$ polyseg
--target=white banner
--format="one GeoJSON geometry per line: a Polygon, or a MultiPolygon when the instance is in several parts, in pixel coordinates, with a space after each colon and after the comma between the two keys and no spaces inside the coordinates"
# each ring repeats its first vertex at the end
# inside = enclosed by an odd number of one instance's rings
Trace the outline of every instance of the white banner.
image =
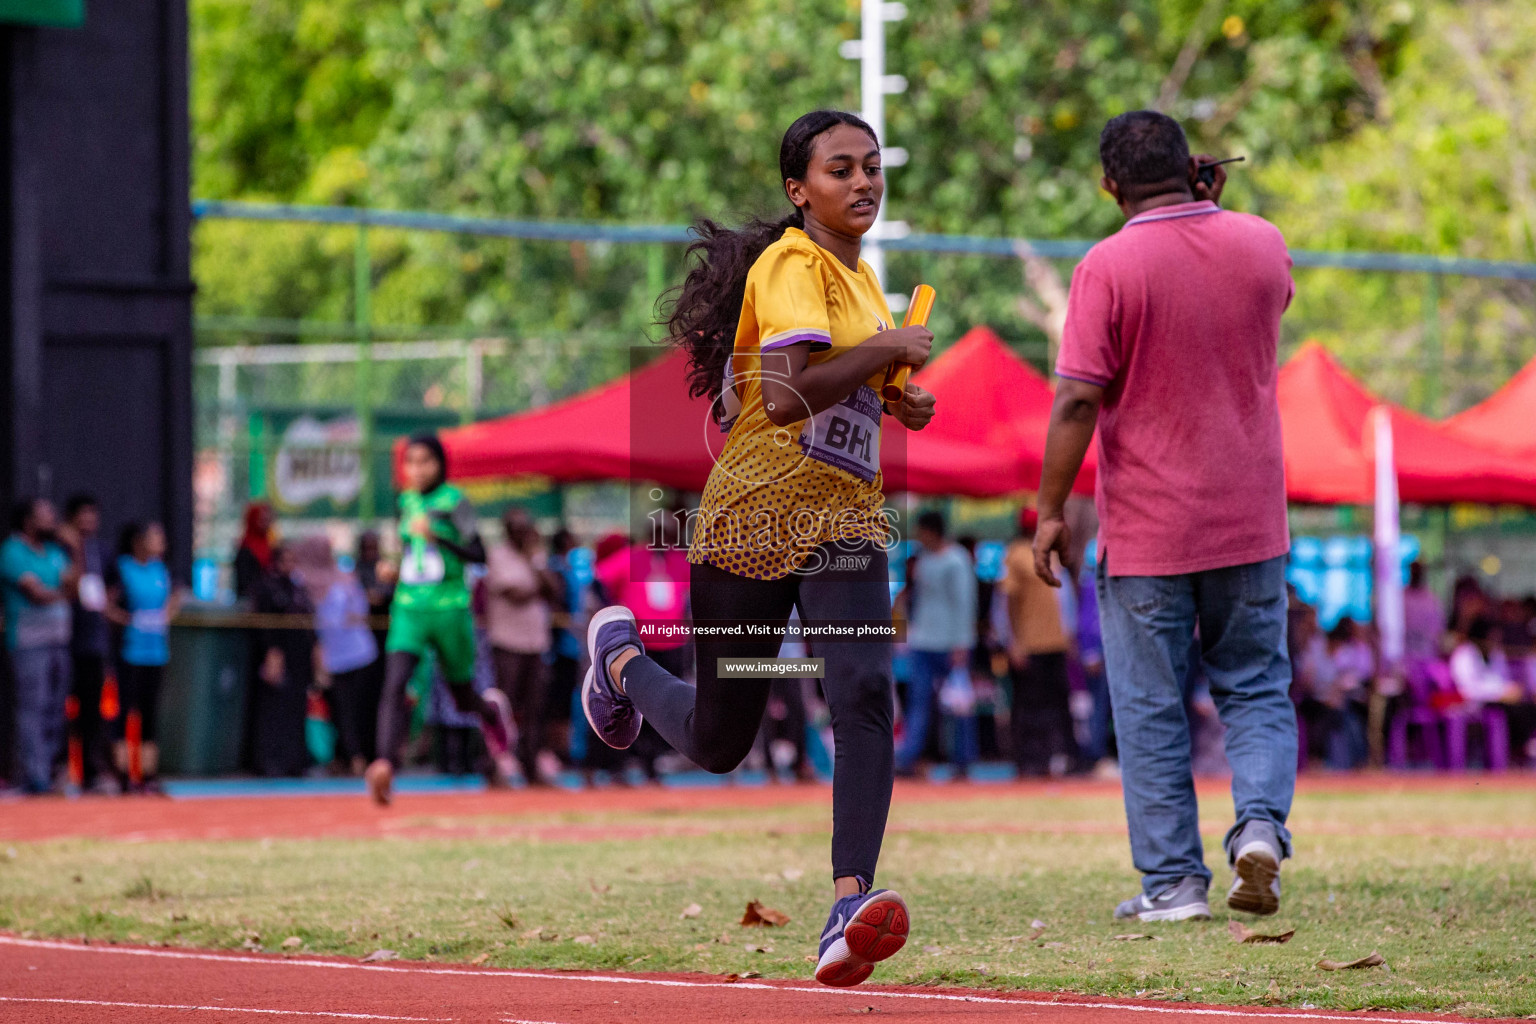
{"type": "Polygon", "coordinates": [[[338,505],[346,505],[359,497],[364,481],[360,428],[356,416],[344,416],[325,421],[306,414],[293,421],[284,432],[282,442],[277,452],[273,474],[274,491],[279,503],[285,507],[297,509],[326,498],[338,505]]]}

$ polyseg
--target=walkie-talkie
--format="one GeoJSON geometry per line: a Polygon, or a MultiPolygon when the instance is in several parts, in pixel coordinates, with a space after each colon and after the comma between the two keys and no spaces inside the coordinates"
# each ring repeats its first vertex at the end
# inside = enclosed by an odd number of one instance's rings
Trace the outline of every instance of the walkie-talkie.
{"type": "Polygon", "coordinates": [[[1236,156],[1200,165],[1196,172],[1196,180],[1209,188],[1214,187],[1215,181],[1215,168],[1224,164],[1245,161],[1245,156],[1236,156]]]}

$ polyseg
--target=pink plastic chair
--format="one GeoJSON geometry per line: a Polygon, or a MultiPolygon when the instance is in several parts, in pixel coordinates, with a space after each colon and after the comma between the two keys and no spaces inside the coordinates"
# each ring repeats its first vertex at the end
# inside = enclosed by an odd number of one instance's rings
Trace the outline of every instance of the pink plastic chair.
{"type": "Polygon", "coordinates": [[[1433,663],[1420,661],[1410,665],[1406,677],[1406,702],[1395,714],[1389,726],[1387,759],[1389,767],[1399,770],[1408,768],[1410,763],[1410,727],[1417,727],[1420,754],[1437,769],[1443,770],[1446,766],[1442,751],[1441,732],[1446,717],[1434,708],[1430,699],[1436,684],[1431,674],[1432,668],[1441,667],[1433,663]]]}

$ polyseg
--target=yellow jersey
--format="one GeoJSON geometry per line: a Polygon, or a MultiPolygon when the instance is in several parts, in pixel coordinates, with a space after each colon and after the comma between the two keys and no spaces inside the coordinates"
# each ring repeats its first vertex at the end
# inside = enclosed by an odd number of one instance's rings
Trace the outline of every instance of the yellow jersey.
{"type": "Polygon", "coordinates": [[[832,541],[862,539],[884,541],[887,534],[879,459],[882,370],[842,402],[807,419],[780,428],[768,418],[761,387],[764,376],[788,373],[787,356],[773,354],[797,343],[810,342],[812,364],[834,359],[893,324],[879,280],[865,261],[854,272],[793,226],[763,252],[748,274],[740,318],[720,400],[722,429],[729,432],[705,487],[689,553],[691,563],[706,563],[747,578],[779,579],[798,569],[816,546],[832,541]]]}

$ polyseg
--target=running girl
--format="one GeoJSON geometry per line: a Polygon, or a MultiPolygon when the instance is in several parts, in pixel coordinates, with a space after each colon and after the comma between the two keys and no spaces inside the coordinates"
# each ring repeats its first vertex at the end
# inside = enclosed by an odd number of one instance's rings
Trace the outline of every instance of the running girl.
{"type": "MultiPolygon", "coordinates": [[[[858,254],[883,197],[879,144],[868,124],[849,113],[816,110],[789,127],[779,149],[782,186],[795,211],[775,224],[756,220],[737,232],[704,220],[689,255],[698,255],[668,320],[670,336],[690,352],[692,394],[710,396],[728,436],[706,486],[689,554],[698,684],[691,687],[645,656],[635,616],[623,605],[603,609],[589,624],[591,667],[583,685],[583,705],[593,728],[608,745],[621,749],[634,742],[644,719],[685,756],[714,773],[731,772],[752,749],[772,680],[720,676],[721,658],[773,659],[782,635],[712,638],[701,632],[710,625],[770,624],[781,630],[794,609],[807,627],[891,623],[879,451],[881,405],[877,392],[891,363],[924,364],[933,336],[923,327],[894,329],[880,283],[858,254]]],[[[892,649],[889,641],[837,642],[816,638],[835,737],[833,866],[834,902],[820,945],[816,978],[828,985],[857,985],[904,945],[909,929],[908,909],[898,893],[871,889],[890,804],[893,775],[892,649]]],[[[923,428],[933,415],[934,397],[912,385],[901,402],[887,410],[911,429],[923,428]]]]}
{"type": "Polygon", "coordinates": [[[459,711],[479,713],[483,735],[500,781],[506,782],[514,771],[510,752],[513,728],[506,696],[493,689],[480,693],[474,687],[476,645],[469,589],[465,579],[465,565],[485,562],[485,548],[478,534],[475,511],[459,489],[447,483],[447,459],[440,441],[433,434],[413,437],[405,449],[402,470],[406,485],[399,502],[402,549],[386,644],[385,682],[378,714],[377,739],[379,756],[364,772],[370,794],[378,805],[389,804],[394,771],[399,765],[410,722],[408,685],[423,655],[433,651],[459,711]]]}

